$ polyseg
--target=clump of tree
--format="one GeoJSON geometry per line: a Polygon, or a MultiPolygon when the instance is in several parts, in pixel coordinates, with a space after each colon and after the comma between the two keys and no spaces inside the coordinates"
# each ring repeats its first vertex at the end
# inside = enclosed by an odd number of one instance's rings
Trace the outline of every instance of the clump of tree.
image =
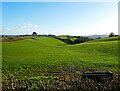
{"type": "Polygon", "coordinates": [[[76,44],[81,43],[92,40],[92,39],[87,38],[89,37],[81,36],[65,36],[68,38],[63,38],[55,37],[55,38],[60,40],[66,43],[71,44],[76,44]],[[74,39],[74,40],[71,39],[75,38],[74,39]]]}
{"type": "Polygon", "coordinates": [[[109,35],[109,37],[114,37],[115,35],[112,31],[109,35]]]}
{"type": "Polygon", "coordinates": [[[38,34],[35,32],[33,32],[32,35],[35,36],[38,34]]]}
{"type": "Polygon", "coordinates": [[[55,35],[49,34],[46,36],[51,37],[55,37],[55,35]]]}

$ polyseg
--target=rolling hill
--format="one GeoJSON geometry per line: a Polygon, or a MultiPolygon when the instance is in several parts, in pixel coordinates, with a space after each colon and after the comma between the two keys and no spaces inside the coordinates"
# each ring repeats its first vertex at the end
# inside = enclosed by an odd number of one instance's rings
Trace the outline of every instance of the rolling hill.
{"type": "Polygon", "coordinates": [[[88,42],[83,43],[74,45],[69,45],[61,41],[54,38],[48,37],[36,37],[33,39],[28,39],[12,42],[6,42],[2,43],[2,50],[3,58],[2,56],[3,62],[3,72],[10,71],[12,71],[16,69],[25,68],[33,68],[33,69],[37,67],[41,69],[53,70],[58,70],[61,68],[73,66],[77,67],[75,68],[77,69],[84,66],[85,67],[101,67],[116,68],[118,64],[118,41],[117,37],[113,38],[107,38],[95,40],[88,42]]]}
{"type": "Polygon", "coordinates": [[[53,90],[64,90],[62,89],[70,90],[72,89],[76,91],[83,89],[82,90],[94,89],[94,91],[98,91],[98,88],[102,90],[105,89],[113,90],[117,91],[117,89],[119,89],[118,83],[119,85],[118,78],[118,47],[118,38],[116,37],[100,39],[90,41],[78,44],[70,45],[63,42],[55,38],[49,37],[36,37],[32,38],[27,38],[27,39],[10,42],[2,42],[2,54],[2,88],[4,91],[11,90],[17,90],[21,91],[28,90],[34,91],[35,90],[46,90],[48,91],[52,89],[53,90]],[[110,71],[113,73],[113,80],[110,80],[110,77],[106,78],[104,77],[100,83],[95,81],[95,80],[86,79],[86,80],[82,79],[82,75],[80,75],[84,72],[107,72],[110,71]]]}

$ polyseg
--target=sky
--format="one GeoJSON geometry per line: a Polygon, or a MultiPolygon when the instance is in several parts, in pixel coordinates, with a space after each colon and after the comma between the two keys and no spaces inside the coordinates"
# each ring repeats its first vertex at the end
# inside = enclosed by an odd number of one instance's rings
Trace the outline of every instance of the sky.
{"type": "Polygon", "coordinates": [[[118,2],[120,0],[2,0],[0,1],[7,2],[118,2]]]}
{"type": "Polygon", "coordinates": [[[12,34],[16,35],[32,34],[33,31],[37,32],[39,34],[46,34],[65,35],[84,35],[103,34],[108,34],[111,32],[115,32],[113,33],[118,34],[118,3],[116,2],[3,2],[2,5],[2,34],[6,34],[8,35],[12,34]]]}

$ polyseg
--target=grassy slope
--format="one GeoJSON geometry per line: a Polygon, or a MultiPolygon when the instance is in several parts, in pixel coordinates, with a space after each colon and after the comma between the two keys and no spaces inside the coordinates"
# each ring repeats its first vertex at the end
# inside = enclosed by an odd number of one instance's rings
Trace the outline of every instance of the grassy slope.
{"type": "Polygon", "coordinates": [[[30,67],[34,68],[36,67],[49,70],[56,70],[62,67],[74,65],[78,67],[80,67],[84,64],[87,68],[89,66],[96,67],[101,67],[99,66],[105,67],[112,68],[117,66],[118,62],[118,56],[117,58],[118,52],[118,41],[116,38],[115,41],[112,37],[110,40],[112,41],[109,41],[109,39],[102,39],[75,45],[68,45],[64,43],[59,40],[52,38],[45,37],[42,37],[34,39],[29,39],[12,42],[4,42],[3,45],[3,70],[9,71],[14,69],[30,67]]]}
{"type": "Polygon", "coordinates": [[[118,41],[119,37],[110,37],[108,38],[97,39],[90,41],[88,42],[99,42],[112,41],[118,41]]]}

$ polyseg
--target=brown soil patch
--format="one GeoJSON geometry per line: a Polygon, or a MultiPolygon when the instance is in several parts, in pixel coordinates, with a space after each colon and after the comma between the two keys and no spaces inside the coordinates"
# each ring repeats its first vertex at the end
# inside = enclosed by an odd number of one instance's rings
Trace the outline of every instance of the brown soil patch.
{"type": "Polygon", "coordinates": [[[21,40],[27,39],[31,39],[33,37],[31,36],[16,36],[8,37],[4,36],[6,37],[0,37],[0,42],[11,42],[21,40]]]}

